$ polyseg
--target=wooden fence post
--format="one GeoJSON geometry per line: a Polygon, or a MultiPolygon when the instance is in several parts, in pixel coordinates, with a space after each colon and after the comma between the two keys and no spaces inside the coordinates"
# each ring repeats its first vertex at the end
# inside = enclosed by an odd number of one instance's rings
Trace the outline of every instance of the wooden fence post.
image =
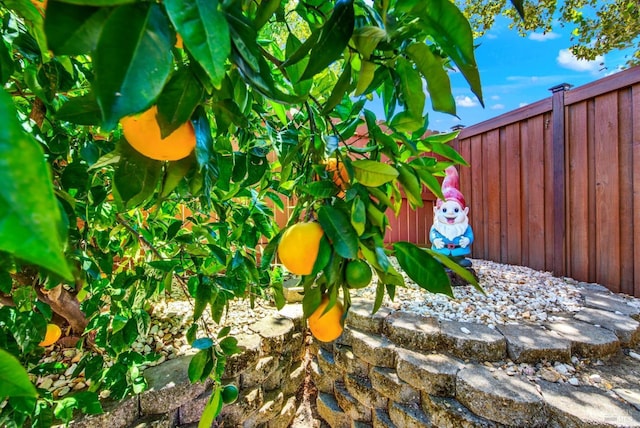
{"type": "Polygon", "coordinates": [[[549,88],[552,93],[552,136],[553,200],[553,263],[553,275],[560,276],[566,273],[565,229],[566,225],[566,192],[565,188],[566,182],[565,175],[566,171],[565,162],[565,101],[564,99],[565,91],[569,90],[572,85],[565,83],[549,88]]]}

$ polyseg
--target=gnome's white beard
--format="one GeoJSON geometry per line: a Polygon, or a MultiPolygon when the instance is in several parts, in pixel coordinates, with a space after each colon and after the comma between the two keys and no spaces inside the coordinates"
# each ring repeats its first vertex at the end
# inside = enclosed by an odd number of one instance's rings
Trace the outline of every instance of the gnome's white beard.
{"type": "Polygon", "coordinates": [[[469,222],[468,218],[465,218],[461,223],[451,224],[445,223],[438,221],[437,216],[435,217],[433,227],[434,225],[435,230],[445,236],[448,240],[452,240],[455,238],[464,234],[468,226],[469,222]]]}

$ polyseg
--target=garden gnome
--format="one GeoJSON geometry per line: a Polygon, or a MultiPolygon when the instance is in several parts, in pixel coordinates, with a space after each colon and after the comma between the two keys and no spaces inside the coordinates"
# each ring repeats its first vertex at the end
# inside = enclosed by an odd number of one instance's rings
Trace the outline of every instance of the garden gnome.
{"type": "Polygon", "coordinates": [[[455,261],[463,267],[471,267],[471,261],[465,258],[471,253],[470,246],[474,239],[472,229],[469,224],[468,215],[469,208],[467,207],[463,196],[459,189],[459,176],[455,166],[450,166],[445,171],[446,175],[442,184],[442,193],[445,200],[437,199],[434,209],[434,218],[430,233],[430,239],[433,250],[451,257],[455,261]]]}

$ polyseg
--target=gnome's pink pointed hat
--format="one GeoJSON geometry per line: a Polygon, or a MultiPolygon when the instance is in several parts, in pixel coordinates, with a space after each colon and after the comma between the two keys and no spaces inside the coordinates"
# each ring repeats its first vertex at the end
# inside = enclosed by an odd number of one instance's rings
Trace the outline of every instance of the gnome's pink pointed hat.
{"type": "Polygon", "coordinates": [[[459,176],[457,170],[454,166],[449,166],[445,171],[445,177],[442,183],[442,192],[445,199],[444,200],[438,199],[436,202],[436,207],[439,208],[444,201],[448,201],[452,200],[458,202],[463,210],[466,208],[466,203],[464,197],[459,189],[459,176]]]}

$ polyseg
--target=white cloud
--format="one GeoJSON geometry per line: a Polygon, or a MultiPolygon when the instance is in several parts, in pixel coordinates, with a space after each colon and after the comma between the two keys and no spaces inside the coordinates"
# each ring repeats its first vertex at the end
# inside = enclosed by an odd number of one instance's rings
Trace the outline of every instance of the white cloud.
{"type": "Polygon", "coordinates": [[[529,104],[530,103],[525,102],[521,102],[520,104],[519,102],[519,107],[523,107],[529,104]]]}
{"type": "Polygon", "coordinates": [[[457,106],[464,107],[474,107],[479,105],[479,103],[470,97],[468,96],[456,96],[455,98],[456,104],[457,106]]]}
{"type": "Polygon", "coordinates": [[[577,59],[569,49],[561,49],[556,59],[557,62],[561,67],[580,72],[597,72],[601,69],[601,64],[604,63],[604,56],[601,55],[596,57],[596,59],[592,61],[577,59]]]}
{"type": "Polygon", "coordinates": [[[500,98],[501,97],[497,95],[493,95],[489,98],[492,100],[499,100],[500,98]]]}
{"type": "Polygon", "coordinates": [[[561,37],[561,35],[557,33],[551,32],[547,32],[549,33],[531,33],[528,38],[534,41],[543,42],[561,37]]]}
{"type": "Polygon", "coordinates": [[[494,104],[493,106],[489,107],[494,110],[501,110],[505,108],[505,105],[503,104],[497,103],[499,104],[494,104]]]}

